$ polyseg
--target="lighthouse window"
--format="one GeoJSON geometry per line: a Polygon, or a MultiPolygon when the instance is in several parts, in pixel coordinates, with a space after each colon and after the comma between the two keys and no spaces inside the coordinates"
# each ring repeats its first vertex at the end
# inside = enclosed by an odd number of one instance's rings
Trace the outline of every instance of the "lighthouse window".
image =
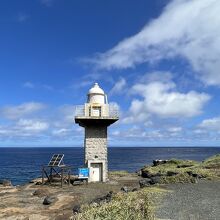
{"type": "Polygon", "coordinates": [[[93,107],[92,110],[92,116],[100,117],[101,115],[101,107],[93,107]]]}

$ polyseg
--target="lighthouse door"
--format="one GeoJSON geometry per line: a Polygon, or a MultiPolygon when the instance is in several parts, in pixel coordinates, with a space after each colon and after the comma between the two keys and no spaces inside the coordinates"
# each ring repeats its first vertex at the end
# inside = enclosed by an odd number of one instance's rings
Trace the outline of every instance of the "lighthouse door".
{"type": "Polygon", "coordinates": [[[101,177],[102,169],[101,170],[102,164],[100,163],[92,163],[91,166],[91,174],[90,179],[91,177],[91,182],[97,182],[101,181],[101,177]]]}

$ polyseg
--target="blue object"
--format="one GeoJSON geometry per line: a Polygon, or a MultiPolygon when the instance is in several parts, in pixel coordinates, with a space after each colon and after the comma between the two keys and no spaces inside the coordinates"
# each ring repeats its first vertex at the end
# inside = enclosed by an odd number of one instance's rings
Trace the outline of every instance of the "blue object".
{"type": "Polygon", "coordinates": [[[78,170],[78,174],[79,178],[88,178],[89,176],[89,168],[79,168],[78,170]]]}

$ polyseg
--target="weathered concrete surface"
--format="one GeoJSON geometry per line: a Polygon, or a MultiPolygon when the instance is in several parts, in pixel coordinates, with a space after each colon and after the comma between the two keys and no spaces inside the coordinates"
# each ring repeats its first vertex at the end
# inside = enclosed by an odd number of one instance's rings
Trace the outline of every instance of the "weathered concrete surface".
{"type": "Polygon", "coordinates": [[[97,126],[93,125],[92,127],[91,125],[85,127],[85,137],[84,141],[85,153],[85,163],[89,165],[90,167],[90,163],[101,163],[102,165],[102,181],[105,182],[108,180],[108,167],[107,148],[107,126],[97,126]]]}

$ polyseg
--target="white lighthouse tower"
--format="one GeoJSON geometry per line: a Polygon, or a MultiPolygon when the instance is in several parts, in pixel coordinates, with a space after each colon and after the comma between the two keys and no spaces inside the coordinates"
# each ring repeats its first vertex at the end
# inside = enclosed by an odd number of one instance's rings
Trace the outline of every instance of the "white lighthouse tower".
{"type": "Polygon", "coordinates": [[[108,179],[108,169],[107,146],[107,127],[114,123],[119,119],[118,114],[118,110],[116,105],[109,105],[108,103],[107,96],[96,82],[93,87],[89,90],[88,94],[87,101],[83,106],[79,106],[76,108],[75,123],[77,123],[81,126],[85,128],[84,146],[85,158],[85,164],[89,169],[89,182],[106,182],[108,179]]]}

